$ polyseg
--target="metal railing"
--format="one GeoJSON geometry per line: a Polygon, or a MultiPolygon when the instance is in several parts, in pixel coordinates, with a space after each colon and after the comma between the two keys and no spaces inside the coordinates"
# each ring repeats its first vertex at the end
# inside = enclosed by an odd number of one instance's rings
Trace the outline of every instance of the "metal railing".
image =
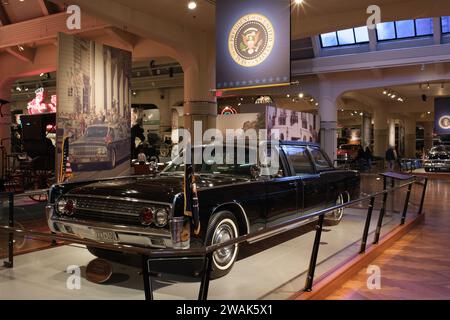
{"type": "MultiPolygon", "coordinates": [[[[79,244],[102,249],[138,255],[142,256],[142,271],[145,295],[145,300],[153,300],[153,291],[149,263],[150,259],[161,259],[197,257],[203,259],[203,264],[200,287],[198,295],[198,300],[207,300],[211,277],[213,257],[214,252],[220,249],[261,238],[270,238],[300,227],[308,220],[317,219],[316,230],[304,291],[309,292],[313,289],[314,280],[325,215],[333,211],[350,207],[365,201],[369,201],[359,253],[364,254],[366,250],[373,211],[376,197],[382,196],[382,202],[373,241],[374,246],[379,242],[387,205],[388,195],[398,190],[406,188],[407,192],[401,218],[400,226],[405,223],[413,185],[419,185],[423,187],[419,208],[417,214],[422,215],[427,186],[429,179],[409,176],[410,181],[395,187],[387,188],[387,176],[384,176],[383,191],[378,192],[349,202],[324,209],[298,217],[260,231],[253,232],[225,242],[204,247],[183,250],[171,249],[155,249],[145,248],[128,245],[113,245],[64,235],[58,235],[14,228],[14,193],[2,193],[0,197],[7,197],[9,206],[9,226],[0,226],[0,233],[9,234],[8,248],[9,254],[5,267],[14,268],[14,254],[13,250],[14,236],[26,236],[34,239],[50,241],[60,241],[79,244]]],[[[28,196],[28,193],[17,196],[28,196]]]]}

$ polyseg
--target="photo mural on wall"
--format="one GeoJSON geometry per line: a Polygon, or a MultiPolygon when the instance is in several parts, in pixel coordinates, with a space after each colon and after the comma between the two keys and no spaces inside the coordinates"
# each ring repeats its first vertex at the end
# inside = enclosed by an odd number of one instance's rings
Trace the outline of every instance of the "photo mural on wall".
{"type": "Polygon", "coordinates": [[[276,139],[284,141],[300,141],[316,143],[319,141],[319,130],[320,124],[319,117],[315,114],[286,109],[268,105],[266,106],[254,105],[263,111],[257,112],[243,112],[236,114],[222,114],[217,117],[217,128],[225,135],[227,129],[237,130],[242,129],[242,139],[246,130],[251,129],[259,130],[263,129],[267,130],[268,140],[272,139],[276,139]]]}
{"type": "Polygon", "coordinates": [[[131,112],[130,85],[132,62],[131,52],[126,51],[61,33],[59,37],[58,69],[57,82],[58,105],[57,114],[57,148],[58,180],[83,180],[121,176],[130,174],[130,140],[131,112]]]}

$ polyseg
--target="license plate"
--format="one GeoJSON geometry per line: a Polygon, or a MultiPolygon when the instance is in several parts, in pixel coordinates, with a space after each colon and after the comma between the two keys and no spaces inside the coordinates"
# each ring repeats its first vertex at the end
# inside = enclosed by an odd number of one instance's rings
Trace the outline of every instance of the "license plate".
{"type": "Polygon", "coordinates": [[[95,233],[97,241],[102,242],[104,242],[113,243],[117,241],[117,236],[115,232],[105,231],[96,230],[95,233]]]}

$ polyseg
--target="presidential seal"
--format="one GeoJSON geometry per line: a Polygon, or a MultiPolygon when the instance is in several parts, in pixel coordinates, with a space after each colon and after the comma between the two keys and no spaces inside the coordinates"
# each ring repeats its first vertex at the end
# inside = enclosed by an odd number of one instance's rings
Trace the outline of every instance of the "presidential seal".
{"type": "Polygon", "coordinates": [[[445,115],[441,117],[440,116],[439,122],[439,126],[442,128],[440,129],[449,130],[450,128],[450,115],[445,115]]]}
{"type": "Polygon", "coordinates": [[[247,14],[239,19],[234,25],[229,35],[228,46],[230,54],[234,61],[238,64],[245,67],[254,67],[265,61],[270,55],[274,47],[275,41],[275,31],[272,24],[268,18],[260,14],[247,14]]]}

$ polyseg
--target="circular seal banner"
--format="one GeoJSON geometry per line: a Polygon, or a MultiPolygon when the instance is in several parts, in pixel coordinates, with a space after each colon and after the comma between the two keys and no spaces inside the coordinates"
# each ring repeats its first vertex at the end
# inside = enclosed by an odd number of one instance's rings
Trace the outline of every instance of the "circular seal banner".
{"type": "Polygon", "coordinates": [[[440,117],[438,122],[441,129],[448,130],[450,129],[450,115],[445,115],[441,117],[440,117]]]}
{"type": "Polygon", "coordinates": [[[273,26],[269,19],[263,15],[255,13],[242,16],[234,25],[229,35],[228,46],[230,55],[236,63],[244,67],[254,67],[259,65],[269,57],[275,45],[275,31],[273,26]]]}

